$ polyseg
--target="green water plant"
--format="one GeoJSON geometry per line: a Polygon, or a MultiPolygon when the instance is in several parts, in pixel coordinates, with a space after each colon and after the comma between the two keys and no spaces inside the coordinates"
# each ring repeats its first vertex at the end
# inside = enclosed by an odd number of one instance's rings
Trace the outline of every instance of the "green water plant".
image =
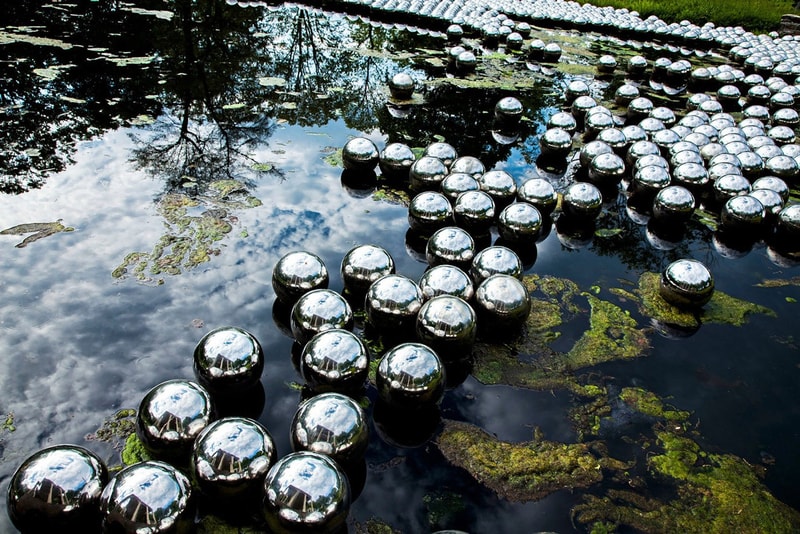
{"type": "Polygon", "coordinates": [[[70,232],[75,231],[73,227],[64,226],[60,219],[54,222],[23,223],[0,231],[0,235],[20,235],[31,234],[15,245],[16,248],[23,248],[31,243],[48,236],[63,232],[70,232]]]}

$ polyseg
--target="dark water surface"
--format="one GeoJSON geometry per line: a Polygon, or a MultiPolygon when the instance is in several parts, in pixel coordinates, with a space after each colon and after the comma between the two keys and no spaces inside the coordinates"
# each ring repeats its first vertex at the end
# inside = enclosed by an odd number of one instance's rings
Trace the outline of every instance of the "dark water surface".
{"type": "MultiPolygon", "coordinates": [[[[302,381],[291,361],[292,341],[273,314],[272,267],[284,253],[303,248],[321,256],[331,272],[331,289],[343,289],[338,267],[346,250],[368,242],[390,250],[399,272],[417,280],[427,266],[406,244],[407,208],[368,188],[343,183],[341,166],[328,160],[353,135],[370,137],[379,148],[396,141],[418,148],[443,138],[462,154],[480,157],[487,167],[507,169],[519,183],[537,174],[538,134],[559,104],[565,76],[555,71],[530,86],[515,89],[494,84],[469,89],[446,83],[443,37],[290,6],[272,8],[183,1],[115,6],[98,2],[5,5],[0,46],[0,228],[57,221],[72,229],[14,248],[28,235],[0,235],[0,412],[13,416],[13,429],[0,430],[0,479],[4,491],[18,463],[41,447],[70,441],[96,450],[110,465],[120,465],[119,453],[106,443],[85,439],[121,408],[135,408],[151,386],[170,378],[193,378],[191,354],[204,332],[232,324],[251,331],[265,348],[264,406],[251,408],[275,437],[280,457],[291,451],[287,431],[301,394],[293,385],[302,381]],[[491,135],[492,108],[500,96],[515,95],[523,102],[525,119],[515,143],[502,145],[491,135]],[[387,80],[398,70],[410,71],[422,88],[407,117],[397,118],[387,106],[387,80]],[[165,240],[180,237],[209,261],[154,270],[156,251],[165,240]],[[202,232],[202,216],[231,226],[217,241],[202,232]],[[218,181],[233,179],[244,186],[221,200],[218,181]],[[185,199],[195,200],[181,220],[171,208],[185,199]]],[[[800,503],[794,484],[800,476],[800,404],[796,395],[800,366],[796,335],[798,286],[755,287],[762,280],[789,279],[800,274],[794,263],[776,259],[762,242],[736,260],[713,247],[711,231],[699,225],[675,251],[653,248],[620,207],[610,201],[602,225],[623,229],[619,235],[599,236],[578,249],[566,248],[554,229],[539,243],[536,260],[526,272],[566,278],[627,310],[645,327],[650,320],[608,291],[683,256],[700,259],[713,271],[718,291],[771,308],[776,316],[752,315],[744,325],[706,324],[690,337],[669,338],[652,331],[647,357],[581,369],[614,391],[635,385],[653,392],[677,409],[689,411],[705,451],[734,454],[766,469],[764,483],[776,497],[796,509],[800,503]]],[[[461,469],[449,465],[432,441],[403,448],[373,427],[364,490],[351,508],[351,527],[375,517],[405,533],[455,528],[477,532],[573,531],[586,528],[571,521],[570,510],[586,492],[603,495],[603,483],[580,491],[560,490],[536,502],[512,503],[500,498],[461,469]]],[[[550,441],[573,442],[579,438],[567,414],[576,401],[567,390],[539,391],[480,383],[471,376],[445,393],[441,418],[467,421],[508,442],[530,441],[537,426],[550,441]]],[[[601,426],[611,454],[636,454],[625,439],[648,431],[649,425],[617,415],[601,426]]],[[[554,348],[566,352],[589,323],[582,317],[565,327],[554,348]]],[[[505,68],[525,71],[525,65],[500,62],[505,68]]],[[[3,512],[0,531],[13,531],[3,512]]]]}

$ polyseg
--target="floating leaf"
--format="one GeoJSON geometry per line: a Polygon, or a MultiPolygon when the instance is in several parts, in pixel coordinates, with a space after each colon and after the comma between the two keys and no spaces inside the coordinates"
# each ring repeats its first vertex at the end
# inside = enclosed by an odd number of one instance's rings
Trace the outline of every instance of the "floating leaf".
{"type": "Polygon", "coordinates": [[[276,77],[263,77],[259,79],[259,85],[267,87],[283,87],[286,85],[286,81],[284,78],[276,77]]]}

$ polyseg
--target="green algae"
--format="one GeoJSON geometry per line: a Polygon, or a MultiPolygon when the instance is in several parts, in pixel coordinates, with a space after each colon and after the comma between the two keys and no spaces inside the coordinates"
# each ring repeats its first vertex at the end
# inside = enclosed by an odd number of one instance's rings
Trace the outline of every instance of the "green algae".
{"type": "Polygon", "coordinates": [[[449,462],[464,469],[474,478],[491,489],[504,499],[511,501],[530,501],[540,499],[556,491],[567,488],[571,489],[588,487],[603,480],[600,462],[585,444],[566,444],[537,439],[521,443],[511,443],[498,440],[480,428],[466,423],[448,420],[444,422],[444,427],[435,444],[449,462]]]}
{"type": "Polygon", "coordinates": [[[72,232],[75,228],[64,226],[59,219],[58,221],[52,222],[24,223],[0,231],[0,235],[18,235],[31,234],[24,239],[19,243],[14,246],[17,248],[23,248],[31,243],[54,234],[64,232],[72,232]]]}
{"type": "Polygon", "coordinates": [[[423,503],[427,511],[428,521],[431,531],[438,530],[448,524],[452,524],[454,518],[466,509],[462,494],[451,491],[438,491],[431,494],[426,494],[423,498],[423,503]]]}
{"type": "Polygon", "coordinates": [[[395,529],[390,525],[382,520],[377,518],[371,518],[364,523],[356,522],[355,521],[354,530],[356,534],[400,534],[400,531],[395,529]]]}
{"type": "Polygon", "coordinates": [[[112,470],[150,459],[149,455],[135,432],[136,410],[132,409],[121,409],[104,421],[98,429],[84,438],[90,441],[99,441],[109,443],[120,454],[121,466],[109,465],[112,470]]]}
{"type": "Polygon", "coordinates": [[[235,525],[221,517],[209,514],[202,517],[196,525],[194,531],[198,534],[268,534],[268,530],[250,526],[235,525]]]}
{"type": "Polygon", "coordinates": [[[682,410],[669,409],[659,397],[653,392],[637,387],[624,387],[619,395],[620,399],[633,409],[639,412],[652,417],[664,419],[673,422],[684,422],[688,420],[690,413],[682,410]]]}
{"type": "Polygon", "coordinates": [[[791,286],[800,286],[800,276],[796,276],[789,279],[766,279],[756,285],[756,287],[767,288],[777,288],[791,286]]]}
{"type": "Polygon", "coordinates": [[[9,412],[6,416],[4,421],[0,429],[0,430],[9,432],[13,432],[16,430],[15,421],[15,417],[13,412],[9,412]]]}
{"type": "Polygon", "coordinates": [[[376,201],[387,202],[393,204],[407,207],[409,205],[410,201],[409,193],[404,190],[396,188],[382,186],[375,190],[372,195],[372,199],[376,201]]]}
{"type": "Polygon", "coordinates": [[[127,438],[121,451],[121,459],[124,466],[128,466],[152,459],[141,441],[135,433],[131,433],[127,438]]]}

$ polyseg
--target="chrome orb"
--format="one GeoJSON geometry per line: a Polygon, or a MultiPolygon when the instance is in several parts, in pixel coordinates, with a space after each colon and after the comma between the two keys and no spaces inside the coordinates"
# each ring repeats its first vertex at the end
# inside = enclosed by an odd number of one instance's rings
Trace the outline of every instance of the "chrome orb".
{"type": "Polygon", "coordinates": [[[387,274],[393,274],[395,270],[395,263],[391,255],[384,248],[374,245],[367,244],[355,246],[344,255],[341,263],[340,270],[345,289],[353,293],[363,295],[374,281],[387,274]]]}
{"type": "Polygon", "coordinates": [[[375,169],[379,161],[379,153],[377,148],[371,140],[363,137],[355,137],[346,142],[342,150],[342,159],[344,168],[349,170],[360,171],[370,171],[375,169]]]}
{"type": "Polygon", "coordinates": [[[102,515],[103,531],[128,534],[152,534],[181,532],[189,530],[193,526],[195,511],[193,492],[189,478],[169,464],[158,461],[146,461],[126,467],[116,474],[104,489],[101,496],[100,505],[102,515]]]}
{"type": "Polygon", "coordinates": [[[290,318],[290,325],[293,336],[299,344],[304,345],[312,339],[318,333],[331,329],[338,328],[348,330],[352,330],[354,323],[354,318],[352,310],[348,302],[337,292],[327,289],[319,289],[306,294],[298,300],[293,307],[290,318]]]}
{"type": "Polygon", "coordinates": [[[37,451],[22,462],[12,475],[8,484],[7,501],[7,511],[12,523],[19,531],[27,533],[69,531],[91,531],[99,525],[99,506],[101,493],[108,480],[108,471],[100,458],[88,449],[75,445],[56,445],[37,451]]]}
{"type": "Polygon", "coordinates": [[[494,110],[494,116],[496,121],[506,125],[513,125],[518,123],[522,117],[523,109],[522,103],[517,98],[509,96],[503,98],[496,103],[494,110]]]}
{"type": "Polygon", "coordinates": [[[435,232],[428,241],[426,247],[426,258],[430,266],[434,266],[442,264],[451,264],[463,269],[468,269],[472,262],[475,252],[475,243],[472,237],[465,229],[458,227],[445,227],[435,232]]]}
{"type": "Polygon", "coordinates": [[[412,98],[415,88],[415,83],[412,77],[407,73],[401,72],[394,75],[390,80],[388,84],[390,92],[392,98],[398,100],[409,100],[412,98]]]}
{"type": "Polygon", "coordinates": [[[354,399],[339,393],[322,393],[302,402],[293,417],[290,428],[290,435],[292,447],[295,452],[308,451],[322,454],[331,458],[341,465],[353,464],[363,458],[369,442],[369,429],[364,411],[354,399]]]}
{"type": "Polygon", "coordinates": [[[423,155],[439,159],[445,166],[449,168],[458,156],[455,148],[447,142],[435,142],[428,145],[424,150],[423,155]]]}
{"type": "Polygon", "coordinates": [[[775,221],[778,215],[784,206],[784,202],[779,193],[770,189],[765,189],[753,189],[748,194],[758,200],[763,206],[765,210],[765,219],[770,223],[775,221]]]}
{"type": "Polygon", "coordinates": [[[702,164],[696,163],[686,163],[674,169],[672,173],[673,180],[676,185],[680,185],[692,191],[698,192],[704,189],[711,181],[708,170],[702,164]]]}
{"type": "Polygon", "coordinates": [[[631,185],[631,193],[646,194],[654,195],[662,189],[670,185],[671,181],[671,177],[668,171],[665,167],[658,165],[648,165],[641,168],[634,173],[631,185]]]}
{"type": "Polygon", "coordinates": [[[484,279],[478,286],[476,292],[476,311],[481,330],[494,337],[519,330],[525,323],[531,310],[531,300],[528,291],[518,277],[502,274],[494,274],[484,279]]]}
{"type": "Polygon", "coordinates": [[[567,84],[564,93],[568,105],[570,105],[579,97],[590,95],[591,90],[586,81],[579,79],[574,79],[567,84]]]}
{"type": "Polygon", "coordinates": [[[440,228],[453,224],[453,208],[450,201],[443,193],[431,191],[423,191],[415,196],[409,203],[408,214],[408,218],[409,226],[414,230],[424,234],[428,234],[440,228]]]}
{"type": "Polygon", "coordinates": [[[669,264],[661,274],[659,286],[659,294],[669,303],[682,308],[694,308],[703,306],[712,298],[714,289],[714,281],[710,271],[703,263],[693,259],[680,259],[669,264]]]}
{"type": "Polygon", "coordinates": [[[597,65],[598,72],[605,74],[609,74],[613,73],[617,66],[617,61],[615,57],[611,55],[606,54],[602,55],[598,58],[597,65]]]}
{"type": "Polygon", "coordinates": [[[750,193],[751,188],[750,182],[744,176],[736,174],[733,174],[720,177],[714,180],[713,187],[714,198],[719,204],[723,204],[733,197],[750,193]]]}
{"type": "Polygon", "coordinates": [[[562,200],[562,209],[565,215],[576,220],[586,220],[595,219],[600,213],[602,209],[602,195],[598,187],[590,183],[578,182],[570,185],[564,193],[562,200]]]}
{"type": "Polygon", "coordinates": [[[631,145],[639,141],[644,141],[648,140],[647,132],[639,126],[635,124],[631,124],[629,125],[623,126],[621,130],[625,136],[627,145],[626,154],[631,145]]]}
{"type": "Polygon", "coordinates": [[[625,174],[626,169],[623,159],[615,153],[599,154],[593,158],[589,166],[588,176],[589,180],[600,187],[609,187],[619,184],[625,174]]]}
{"type": "Polygon", "coordinates": [[[456,68],[460,71],[465,73],[474,71],[477,65],[477,58],[473,51],[465,50],[460,52],[456,58],[455,61],[456,68]]]}
{"type": "Polygon", "coordinates": [[[547,128],[560,128],[571,134],[575,132],[577,128],[577,122],[574,116],[568,112],[558,112],[549,117],[547,124],[547,128]]]}
{"type": "Polygon", "coordinates": [[[786,206],[780,211],[778,215],[777,236],[782,240],[790,242],[792,249],[796,249],[800,243],[800,204],[791,204],[786,206]]]}
{"type": "Polygon", "coordinates": [[[478,286],[482,281],[494,274],[505,274],[513,276],[517,278],[521,278],[523,273],[523,267],[519,256],[513,251],[507,247],[494,245],[486,248],[476,254],[471,267],[469,273],[475,285],[478,286]]]}
{"type": "MultiPolygon", "coordinates": [[[[585,124],[584,128],[588,137],[596,136],[601,131],[607,128],[613,128],[616,123],[611,113],[599,112],[591,113],[590,109],[586,114],[584,120],[585,124]]],[[[601,109],[606,110],[607,108],[600,106],[592,109],[601,109]]]]}
{"type": "Polygon", "coordinates": [[[553,42],[546,44],[544,50],[543,61],[548,62],[558,62],[562,54],[562,50],[558,43],[553,42]]]}
{"type": "Polygon", "coordinates": [[[756,198],[749,195],[739,195],[731,198],[723,205],[720,217],[722,227],[726,229],[735,229],[750,232],[754,232],[760,230],[763,224],[766,214],[764,207],[756,198]]]}
{"type": "Polygon", "coordinates": [[[402,275],[396,274],[390,274],[378,279],[371,285],[366,294],[364,307],[366,314],[366,319],[378,332],[400,336],[413,331],[417,314],[423,302],[423,294],[416,282],[402,275]]]}
{"type": "MultiPolygon", "coordinates": [[[[699,151],[689,150],[684,150],[680,151],[672,151],[669,162],[671,168],[676,168],[686,163],[694,163],[704,165],[705,163],[702,156],[699,151]]],[[[680,142],[679,144],[684,143],[680,142]]]]}
{"type": "Polygon", "coordinates": [[[390,180],[401,181],[405,181],[409,179],[410,168],[416,159],[414,154],[410,147],[402,143],[391,143],[380,152],[378,165],[383,175],[390,180]]]}
{"type": "Polygon", "coordinates": [[[662,155],[659,146],[648,140],[642,140],[633,143],[630,145],[626,154],[626,162],[629,166],[633,166],[638,159],[646,155],[662,155]]]}
{"type": "Polygon", "coordinates": [[[740,160],[742,174],[749,179],[754,179],[762,174],[765,168],[765,164],[762,158],[757,153],[750,151],[745,151],[737,154],[737,158],[740,160]]]}
{"type": "Polygon", "coordinates": [[[653,202],[653,216],[655,220],[665,223],[682,223],[688,221],[694,212],[696,205],[695,198],[691,191],[679,185],[670,185],[660,190],[656,195],[653,202]]]}
{"type": "Polygon", "coordinates": [[[422,156],[411,165],[409,171],[410,189],[417,192],[428,190],[438,191],[444,178],[448,173],[448,169],[441,159],[431,156],[422,156]]]}
{"type": "Polygon", "coordinates": [[[471,278],[461,269],[452,265],[439,265],[426,270],[421,277],[418,284],[426,301],[436,296],[443,295],[450,295],[461,298],[469,303],[474,295],[474,287],[471,278]]]}
{"type": "MultiPolygon", "coordinates": [[[[431,347],[420,343],[405,343],[388,350],[379,363],[376,373],[376,386],[380,399],[395,408],[414,409],[437,404],[441,401],[446,386],[445,369],[441,359],[431,347]]],[[[451,298],[467,306],[462,300],[455,297],[437,297],[433,299],[451,298]]]]}
{"type": "Polygon", "coordinates": [[[230,503],[235,499],[246,499],[251,495],[259,491],[267,473],[277,459],[276,447],[270,432],[256,420],[242,417],[228,417],[216,421],[207,426],[194,442],[191,459],[191,470],[193,478],[202,493],[213,499],[220,499],[230,503]]]}
{"type": "Polygon", "coordinates": [[[552,185],[548,180],[540,178],[532,178],[523,182],[517,190],[517,200],[531,204],[536,207],[542,216],[549,217],[552,213],[557,205],[558,199],[557,193],[552,185]]]}
{"type": "Polygon", "coordinates": [[[539,210],[533,205],[526,202],[515,202],[504,208],[498,216],[497,227],[500,238],[511,244],[518,244],[523,245],[528,244],[533,245],[540,238],[543,221],[543,218],[539,210]]]}
{"type": "Polygon", "coordinates": [[[272,286],[277,298],[281,301],[288,304],[293,303],[304,294],[315,289],[324,289],[328,287],[329,279],[329,274],[323,261],[317,255],[303,251],[295,251],[284,255],[275,265],[272,275],[272,286]]]}
{"type": "Polygon", "coordinates": [[[496,205],[494,199],[489,193],[482,190],[476,191],[468,191],[463,193],[458,196],[453,206],[453,217],[456,224],[468,231],[472,234],[476,235],[488,232],[494,221],[496,210],[496,205]]]}
{"type": "Polygon", "coordinates": [[[145,394],[138,408],[136,423],[136,434],[151,454],[156,457],[174,458],[187,460],[192,444],[201,431],[213,421],[215,414],[211,398],[207,390],[198,384],[187,380],[173,379],[158,384],[145,394]]]}
{"type": "Polygon", "coordinates": [[[794,158],[784,155],[777,155],[768,159],[765,163],[765,173],[776,176],[784,180],[792,182],[800,175],[800,166],[794,158]]]}
{"type": "Polygon", "coordinates": [[[576,119],[580,125],[582,125],[588,110],[597,106],[598,104],[595,99],[587,94],[578,96],[571,102],[570,109],[572,114],[576,119]]]}
{"type": "Polygon", "coordinates": [[[448,199],[452,205],[461,193],[468,191],[475,191],[480,189],[479,183],[472,175],[459,172],[449,174],[445,177],[440,186],[440,190],[448,199]]]}
{"type": "Polygon", "coordinates": [[[484,164],[477,158],[473,156],[461,156],[454,160],[450,168],[450,173],[462,173],[470,175],[476,179],[486,171],[484,164]]]}
{"type": "Polygon", "coordinates": [[[569,132],[561,128],[550,128],[544,132],[540,138],[540,143],[541,153],[546,156],[559,157],[566,157],[569,153],[572,147],[572,137],[569,132]]]}
{"type": "Polygon", "coordinates": [[[601,130],[597,135],[597,140],[604,142],[612,148],[616,154],[623,155],[626,153],[628,146],[628,141],[622,130],[614,127],[609,127],[601,130]]]}
{"type": "Polygon", "coordinates": [[[635,85],[629,84],[622,84],[617,89],[614,96],[616,104],[623,107],[627,107],[633,99],[640,97],[639,89],[635,85]]]}
{"type": "Polygon", "coordinates": [[[503,170],[489,170],[477,179],[481,190],[489,194],[493,198],[496,208],[501,208],[511,203],[516,196],[517,188],[514,178],[507,172],[503,170]]]}
{"type": "Polygon", "coordinates": [[[637,78],[643,76],[647,68],[648,64],[647,60],[644,56],[636,55],[629,58],[627,64],[627,73],[632,77],[637,78]]]}
{"type": "Polygon", "coordinates": [[[764,188],[766,189],[770,189],[778,193],[785,204],[788,200],[790,191],[786,182],[782,179],[775,176],[766,176],[755,180],[752,184],[752,189],[755,190],[764,188]]]}
{"type": "Polygon", "coordinates": [[[469,304],[460,298],[450,295],[439,295],[428,300],[424,303],[417,317],[416,331],[418,339],[430,347],[446,362],[463,360],[470,355],[476,338],[477,321],[475,312],[469,304]]]}
{"type": "Polygon", "coordinates": [[[223,393],[248,389],[259,383],[264,366],[264,352],[258,340],[249,332],[237,327],[222,327],[213,330],[204,335],[195,347],[193,355],[194,371],[199,383],[210,391],[223,393]]]}
{"type": "Polygon", "coordinates": [[[779,145],[790,144],[795,143],[797,139],[793,128],[792,127],[781,125],[770,127],[770,129],[765,133],[779,145]]]}
{"type": "Polygon", "coordinates": [[[633,123],[637,123],[646,118],[655,106],[652,101],[648,98],[640,96],[631,100],[627,107],[627,121],[633,123]]]}
{"type": "Polygon", "coordinates": [[[302,350],[300,358],[300,367],[303,378],[313,391],[355,391],[361,388],[365,383],[367,378],[369,362],[369,353],[366,347],[357,335],[348,330],[334,328],[318,333],[307,342],[302,350]]]}
{"type": "Polygon", "coordinates": [[[301,451],[292,453],[282,458],[270,469],[264,481],[263,513],[270,530],[276,532],[304,532],[327,533],[339,532],[345,525],[351,502],[351,491],[346,476],[339,466],[330,457],[310,451],[301,451]]]}
{"type": "Polygon", "coordinates": [[[596,157],[602,154],[612,154],[614,151],[610,145],[604,141],[596,139],[583,145],[579,151],[579,162],[582,167],[588,168],[592,160],[596,157]]]}

